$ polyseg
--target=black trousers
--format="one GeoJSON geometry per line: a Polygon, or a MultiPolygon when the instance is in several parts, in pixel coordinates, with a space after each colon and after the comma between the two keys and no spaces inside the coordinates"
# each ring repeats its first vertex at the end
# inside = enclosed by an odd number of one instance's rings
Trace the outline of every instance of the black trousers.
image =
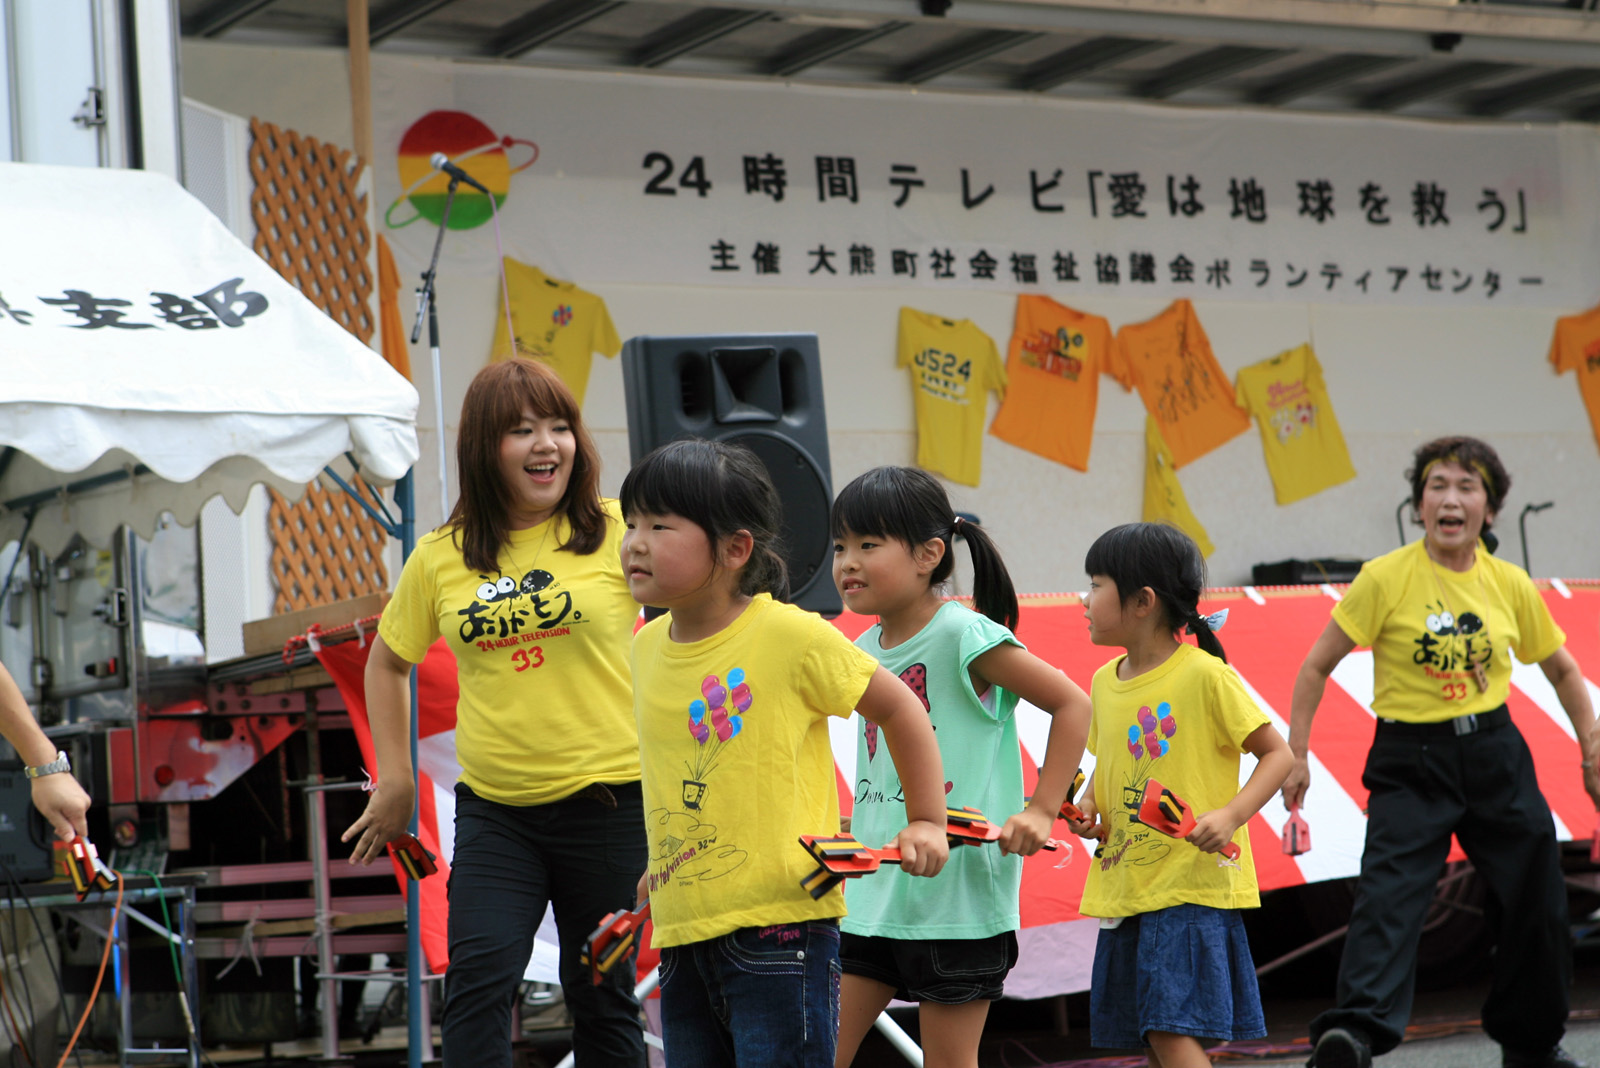
{"type": "Polygon", "coordinates": [[[1552,816],[1537,784],[1531,753],[1512,723],[1458,736],[1448,728],[1425,730],[1380,720],[1362,779],[1370,793],[1367,834],[1355,901],[1338,977],[1337,1006],[1311,1022],[1312,1042],[1331,1027],[1353,1028],[1365,1033],[1376,1056],[1400,1043],[1412,1008],[1419,936],[1454,833],[1490,892],[1486,918],[1496,939],[1491,988],[1481,1012],[1485,1032],[1505,1049],[1540,1054],[1560,1042],[1568,1015],[1572,962],[1566,898],[1552,816]]]}
{"type": "Polygon", "coordinates": [[[553,905],[559,935],[561,986],[573,1020],[573,1046],[578,1068],[644,1068],[646,1058],[639,1006],[632,993],[635,978],[631,955],[597,988],[578,959],[584,943],[606,913],[633,908],[637,881],[646,866],[646,842],[639,782],[608,787],[618,803],[614,809],[583,795],[540,806],[507,806],[480,797],[458,782],[455,847],[449,885],[449,962],[442,1033],[445,1068],[508,1068],[511,1064],[511,1009],[547,904],[553,905]]]}

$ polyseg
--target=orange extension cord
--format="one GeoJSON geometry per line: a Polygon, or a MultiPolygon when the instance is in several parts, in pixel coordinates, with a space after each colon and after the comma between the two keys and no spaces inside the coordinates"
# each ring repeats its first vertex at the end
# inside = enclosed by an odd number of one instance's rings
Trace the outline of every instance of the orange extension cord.
{"type": "Polygon", "coordinates": [[[96,979],[80,1019],[55,1068],[64,1068],[97,1000],[115,937],[116,928],[123,902],[125,884],[120,872],[117,875],[117,895],[106,937],[106,942],[96,979]]]}

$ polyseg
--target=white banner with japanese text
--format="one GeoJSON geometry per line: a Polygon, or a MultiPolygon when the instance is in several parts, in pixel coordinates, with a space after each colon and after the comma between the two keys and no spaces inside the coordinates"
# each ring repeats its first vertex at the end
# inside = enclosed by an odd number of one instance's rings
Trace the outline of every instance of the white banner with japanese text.
{"type": "MultiPolygon", "coordinates": [[[[611,282],[797,287],[922,286],[1077,294],[1319,302],[1588,306],[1600,288],[1599,137],[1592,127],[1453,123],[1092,103],[1015,96],[823,88],[700,79],[479,68],[420,62],[388,65],[378,79],[378,191],[384,231],[417,262],[431,253],[447,185],[427,159],[442,150],[496,194],[506,253],[583,284],[611,282]]],[[[464,186],[452,204],[446,259],[482,261],[495,247],[488,198],[464,186]]]]}

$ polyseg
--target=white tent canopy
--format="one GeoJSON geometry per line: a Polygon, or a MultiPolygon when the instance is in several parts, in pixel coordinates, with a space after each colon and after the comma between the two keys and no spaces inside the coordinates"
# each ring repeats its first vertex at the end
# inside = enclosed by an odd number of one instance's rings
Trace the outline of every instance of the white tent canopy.
{"type": "MultiPolygon", "coordinates": [[[[39,507],[30,537],[50,551],[62,547],[74,531],[102,546],[122,522],[147,537],[163,511],[190,525],[207,499],[220,494],[237,513],[252,485],[263,482],[294,498],[328,464],[350,453],[370,480],[385,485],[404,475],[417,459],[416,392],[409,382],[311,302],[240,241],[203,205],[170,179],[148,172],[0,163],[0,193],[11,206],[0,250],[0,504],[22,500],[105,473],[132,472],[134,477],[63,496],[39,507]]],[[[0,514],[0,541],[17,537],[27,519],[25,507],[0,514]]]]}

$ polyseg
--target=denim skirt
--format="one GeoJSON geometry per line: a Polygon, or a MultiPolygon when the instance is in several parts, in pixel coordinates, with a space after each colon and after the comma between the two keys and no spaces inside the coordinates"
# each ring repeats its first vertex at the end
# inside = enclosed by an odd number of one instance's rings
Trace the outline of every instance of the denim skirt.
{"type": "Polygon", "coordinates": [[[1116,928],[1102,927],[1097,942],[1091,988],[1091,1043],[1097,1047],[1134,1049],[1148,1047],[1146,1032],[1155,1031],[1226,1041],[1253,1039],[1266,1036],[1254,966],[1239,911],[1186,904],[1125,918],[1116,928]]]}

